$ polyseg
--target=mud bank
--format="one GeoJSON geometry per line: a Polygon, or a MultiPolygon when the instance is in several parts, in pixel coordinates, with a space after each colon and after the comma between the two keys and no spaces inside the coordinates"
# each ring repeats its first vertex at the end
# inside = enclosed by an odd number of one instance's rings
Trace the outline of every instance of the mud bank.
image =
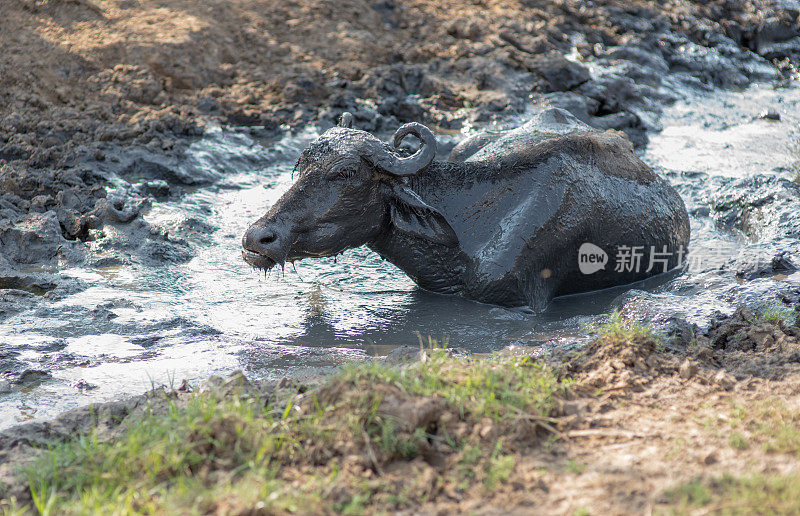
{"type": "Polygon", "coordinates": [[[310,381],[250,382],[241,374],[210,379],[198,388],[158,389],[128,400],[69,411],[51,422],[21,425],[0,434],[0,473],[7,510],[58,505],[61,511],[79,513],[87,506],[141,510],[300,513],[383,512],[439,514],[465,511],[522,513],[535,509],[557,514],[604,514],[681,513],[710,508],[721,500],[747,512],[755,492],[763,498],[758,505],[791,514],[800,504],[790,495],[800,470],[796,406],[800,366],[800,300],[782,302],[777,311],[754,313],[745,308],[715,322],[707,333],[660,335],[644,325],[615,314],[594,329],[587,348],[542,358],[520,347],[490,358],[456,358],[439,349],[405,350],[378,364],[351,366],[335,376],[310,381]],[[181,451],[150,462],[166,442],[181,451]],[[684,340],[682,352],[664,352],[674,339],[684,340]],[[726,489],[738,489],[739,495],[729,499],[726,489]],[[686,495],[688,489],[704,492],[704,496],[686,495]],[[753,492],[743,488],[754,481],[753,492]]]}

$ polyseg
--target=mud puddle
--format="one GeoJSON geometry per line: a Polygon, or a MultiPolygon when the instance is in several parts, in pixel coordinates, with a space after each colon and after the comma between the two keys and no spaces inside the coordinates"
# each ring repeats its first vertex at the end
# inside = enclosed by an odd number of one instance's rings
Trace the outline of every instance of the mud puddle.
{"type": "Polygon", "coordinates": [[[80,292],[10,317],[0,327],[0,364],[4,371],[25,372],[17,385],[0,382],[0,429],[33,418],[47,418],[69,408],[144,391],[153,385],[176,384],[185,378],[192,382],[241,368],[249,377],[265,379],[324,372],[348,360],[385,354],[394,347],[417,344],[418,336],[429,336],[478,354],[514,345],[551,345],[578,333],[598,314],[617,306],[662,323],[674,318],[704,326],[715,311],[729,313],[741,302],[755,303],[774,297],[779,290],[800,286],[800,273],[788,270],[772,274],[771,264],[776,252],[787,252],[784,262],[799,264],[797,242],[779,231],[770,238],[754,238],[746,232],[722,223],[713,197],[726,188],[732,192],[759,186],[732,181],[767,176],[793,180],[791,145],[800,112],[800,90],[761,87],[737,93],[694,94],[664,111],[661,134],[653,134],[643,157],[679,187],[692,216],[692,251],[687,272],[677,278],[659,278],[648,284],[558,300],[542,315],[519,309],[507,309],[421,292],[403,273],[365,248],[351,250],[334,259],[307,260],[265,276],[251,269],[239,256],[242,231],[291,185],[291,171],[298,152],[317,135],[313,130],[275,142],[262,142],[245,133],[214,131],[190,147],[190,158],[211,170],[237,170],[210,187],[200,188],[176,200],[155,202],[145,217],[153,226],[184,233],[197,255],[187,263],[158,266],[134,265],[70,269],[64,273],[87,286],[80,292]],[[771,110],[769,119],[758,116],[771,110]]]}
{"type": "Polygon", "coordinates": [[[729,315],[740,303],[755,307],[771,304],[781,292],[796,292],[800,281],[800,250],[797,217],[800,212],[800,196],[797,142],[800,123],[800,89],[755,85],[742,92],[714,92],[694,95],[666,109],[661,120],[664,130],[651,136],[643,157],[645,161],[671,180],[686,202],[692,224],[691,250],[688,271],[662,290],[648,293],[628,292],[625,308],[658,322],[674,317],[704,327],[716,311],[729,315]]]}

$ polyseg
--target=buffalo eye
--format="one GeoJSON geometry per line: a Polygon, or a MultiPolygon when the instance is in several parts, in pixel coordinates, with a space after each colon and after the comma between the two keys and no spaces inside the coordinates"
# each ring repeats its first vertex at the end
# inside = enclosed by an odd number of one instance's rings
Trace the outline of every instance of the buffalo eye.
{"type": "Polygon", "coordinates": [[[352,178],[356,174],[356,170],[352,168],[348,167],[343,167],[328,175],[328,179],[331,180],[345,179],[352,178]]]}

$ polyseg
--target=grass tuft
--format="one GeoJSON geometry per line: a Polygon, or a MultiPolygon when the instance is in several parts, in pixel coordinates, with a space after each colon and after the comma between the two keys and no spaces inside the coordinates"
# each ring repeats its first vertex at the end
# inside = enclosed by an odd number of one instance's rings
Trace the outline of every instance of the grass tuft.
{"type": "Polygon", "coordinates": [[[665,514],[693,514],[697,513],[708,514],[745,515],[754,514],[793,515],[800,512],[800,474],[778,475],[756,474],[751,476],[737,477],[726,475],[717,479],[707,480],[697,479],[687,482],[665,492],[656,508],[656,513],[665,514]]]}
{"type": "Polygon", "coordinates": [[[665,340],[664,336],[649,325],[623,315],[618,309],[609,314],[603,323],[590,325],[587,330],[595,336],[585,350],[580,353],[576,364],[580,370],[599,370],[604,368],[604,364],[612,362],[620,363],[629,368],[637,368],[641,369],[643,361],[662,347],[665,340]]]}
{"type": "Polygon", "coordinates": [[[793,319],[796,314],[794,308],[780,301],[776,301],[767,305],[763,309],[756,313],[756,319],[758,322],[783,323],[790,327],[794,323],[793,319]]]}
{"type": "Polygon", "coordinates": [[[596,335],[601,342],[610,343],[614,343],[619,346],[637,346],[643,343],[650,342],[659,342],[663,340],[663,336],[651,326],[635,319],[624,316],[620,310],[614,310],[608,317],[604,323],[590,326],[589,330],[596,335]]]}
{"type": "Polygon", "coordinates": [[[729,437],[729,445],[733,448],[739,450],[744,450],[749,448],[750,444],[746,436],[739,432],[732,432],[729,437]]]}

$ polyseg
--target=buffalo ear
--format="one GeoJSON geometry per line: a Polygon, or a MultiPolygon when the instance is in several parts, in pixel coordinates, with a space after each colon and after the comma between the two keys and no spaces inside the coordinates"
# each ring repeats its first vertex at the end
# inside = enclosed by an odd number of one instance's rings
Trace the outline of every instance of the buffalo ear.
{"type": "Polygon", "coordinates": [[[458,244],[458,238],[455,232],[442,214],[434,208],[425,203],[417,194],[403,184],[396,183],[389,186],[389,200],[390,218],[392,223],[398,231],[423,238],[432,242],[455,248],[458,244]]]}

